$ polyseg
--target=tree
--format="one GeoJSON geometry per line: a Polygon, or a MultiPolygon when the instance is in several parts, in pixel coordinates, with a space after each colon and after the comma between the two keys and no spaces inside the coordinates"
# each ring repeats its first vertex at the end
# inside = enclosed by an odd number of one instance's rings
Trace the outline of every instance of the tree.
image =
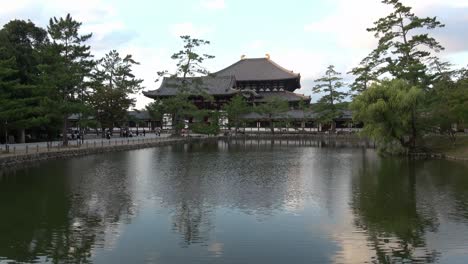
{"type": "Polygon", "coordinates": [[[381,18],[374,23],[374,27],[366,29],[370,32],[373,32],[375,37],[379,39],[377,48],[373,51],[369,57],[369,63],[374,69],[376,76],[388,73],[394,77],[406,80],[410,82],[414,85],[419,84],[427,85],[428,82],[426,73],[427,69],[424,60],[430,56],[432,51],[437,52],[444,49],[435,39],[422,31],[445,27],[434,17],[420,18],[411,12],[411,7],[404,6],[399,0],[383,0],[382,3],[393,6],[393,12],[386,17],[381,18]]]}
{"type": "Polygon", "coordinates": [[[175,135],[180,135],[180,131],[185,127],[184,119],[186,118],[193,117],[198,110],[198,108],[189,100],[188,95],[183,93],[180,93],[175,96],[161,100],[163,106],[164,112],[170,114],[172,118],[172,127],[173,125],[175,135]]]}
{"type": "Polygon", "coordinates": [[[265,116],[267,120],[270,124],[270,129],[272,134],[274,134],[274,127],[273,118],[288,111],[289,110],[289,106],[287,101],[286,101],[282,98],[277,96],[273,96],[273,97],[268,98],[266,102],[256,106],[254,110],[256,112],[265,116]]]}
{"type": "Polygon", "coordinates": [[[46,48],[47,57],[41,66],[42,70],[42,79],[43,85],[49,89],[51,102],[49,102],[55,110],[56,114],[61,116],[63,124],[62,128],[63,140],[64,145],[68,144],[67,134],[68,130],[68,117],[72,114],[77,113],[81,113],[85,107],[83,95],[87,86],[86,78],[90,76],[90,73],[94,63],[91,58],[90,47],[84,44],[88,40],[91,38],[92,34],[80,35],[79,32],[82,23],[75,21],[69,14],[64,18],[51,18],[48,26],[48,30],[52,43],[46,48]]]}
{"type": "Polygon", "coordinates": [[[16,129],[19,133],[18,142],[25,142],[25,130],[34,127],[38,127],[47,123],[48,121],[45,114],[47,112],[44,108],[43,102],[46,97],[45,91],[38,85],[39,83],[37,76],[39,72],[38,66],[41,59],[41,48],[48,43],[47,33],[44,29],[37,27],[31,21],[13,20],[4,25],[0,32],[0,60],[4,61],[3,67],[7,66],[10,70],[8,76],[3,75],[4,81],[10,82],[14,82],[14,85],[5,85],[0,92],[1,96],[0,107],[0,118],[4,121],[8,122],[10,128],[16,129]]]}
{"type": "Polygon", "coordinates": [[[232,98],[228,104],[224,105],[224,110],[228,119],[230,129],[233,125],[234,126],[235,130],[236,135],[242,118],[242,115],[246,114],[250,112],[250,108],[247,103],[243,96],[239,95],[237,95],[232,98]]]}
{"type": "Polygon", "coordinates": [[[351,90],[355,95],[359,94],[368,89],[371,83],[378,81],[377,74],[373,70],[375,66],[370,55],[362,60],[359,66],[352,69],[348,74],[352,74],[356,77],[354,81],[350,86],[351,90]]]}
{"type": "MultiPolygon", "coordinates": [[[[185,117],[192,116],[193,118],[194,111],[199,110],[189,100],[190,97],[197,96],[207,97],[205,92],[200,89],[202,83],[202,79],[198,78],[191,79],[191,82],[187,82],[187,78],[199,75],[207,75],[210,73],[201,64],[207,59],[213,59],[214,56],[206,54],[199,55],[196,51],[196,49],[202,46],[210,44],[210,42],[205,40],[192,38],[186,35],[187,36],[180,36],[184,43],[183,49],[173,54],[171,58],[176,61],[176,72],[173,74],[169,74],[167,70],[157,72],[158,77],[157,82],[161,77],[168,76],[171,78],[182,78],[182,82],[176,82],[174,89],[177,89],[178,94],[174,97],[160,100],[157,104],[162,104],[166,113],[171,114],[175,134],[179,135],[181,130],[184,126],[183,122],[185,117]]],[[[154,105],[151,107],[158,107],[160,106],[154,105]]]]}
{"type": "MultiPolygon", "coordinates": [[[[425,96],[423,90],[417,86],[412,85],[409,81],[397,79],[393,80],[384,79],[381,83],[371,85],[371,87],[356,97],[351,106],[354,121],[363,122],[364,126],[362,133],[372,138],[381,144],[381,148],[390,148],[396,145],[410,151],[415,151],[417,140],[423,125],[420,121],[421,114],[414,116],[413,113],[417,113],[424,101],[425,96]]],[[[393,151],[391,149],[386,150],[393,151]]]]}
{"type": "Polygon", "coordinates": [[[458,71],[453,71],[449,69],[449,64],[445,63],[437,63],[436,66],[437,70],[433,77],[435,81],[432,89],[428,92],[426,106],[427,117],[426,120],[429,126],[439,133],[450,135],[449,136],[453,142],[456,138],[456,129],[454,129],[454,125],[460,125],[468,123],[468,79],[465,74],[465,69],[458,71]]]}
{"type": "MultiPolygon", "coordinates": [[[[201,65],[207,59],[212,59],[215,57],[213,55],[203,54],[199,54],[195,51],[198,47],[211,44],[210,42],[202,39],[191,38],[191,36],[185,35],[180,37],[184,43],[183,49],[173,54],[170,58],[177,61],[176,66],[177,67],[176,71],[172,76],[176,77],[177,76],[184,78],[188,77],[192,77],[197,75],[208,75],[209,71],[201,65]]],[[[158,72],[158,76],[160,77],[168,75],[168,70],[158,72]]]]}
{"type": "Polygon", "coordinates": [[[93,80],[92,85],[94,89],[90,98],[90,102],[93,109],[94,115],[101,125],[101,129],[109,128],[111,132],[115,124],[122,124],[127,118],[127,110],[131,107],[135,107],[135,99],[129,97],[142,89],[141,83],[144,81],[135,77],[132,72],[132,66],[140,64],[133,59],[131,55],[127,55],[122,59],[116,50],[111,50],[105,57],[98,61],[98,64],[92,76],[93,80]]]}
{"type": "Polygon", "coordinates": [[[341,73],[335,71],[334,66],[330,65],[326,70],[325,75],[320,78],[315,80],[317,84],[313,87],[312,91],[315,93],[319,93],[324,94],[319,100],[317,104],[317,108],[321,114],[321,121],[326,122],[330,122],[332,125],[332,130],[335,131],[335,125],[333,119],[337,117],[340,114],[338,104],[342,102],[347,95],[347,93],[338,90],[344,86],[341,76],[341,73]]]}

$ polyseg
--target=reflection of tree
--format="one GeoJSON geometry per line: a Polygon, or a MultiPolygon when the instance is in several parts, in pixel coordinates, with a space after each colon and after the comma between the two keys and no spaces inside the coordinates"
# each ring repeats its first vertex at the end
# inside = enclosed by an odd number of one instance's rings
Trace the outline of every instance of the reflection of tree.
{"type": "MultiPolygon", "coordinates": [[[[119,190],[115,185],[122,181],[115,181],[115,177],[122,177],[126,175],[97,176],[93,168],[97,168],[96,164],[87,164],[94,160],[85,158],[81,160],[59,161],[35,168],[23,169],[6,173],[0,180],[0,208],[2,216],[0,220],[0,256],[12,260],[22,262],[32,262],[44,258],[51,262],[91,263],[91,251],[97,243],[102,244],[107,233],[120,220],[121,216],[129,214],[131,202],[126,195],[125,190],[119,190]],[[95,181],[98,177],[101,182],[97,185],[95,181]]],[[[120,169],[116,168],[113,172],[120,169]]]]}
{"type": "Polygon", "coordinates": [[[355,222],[356,226],[366,231],[370,241],[376,251],[378,261],[382,263],[393,263],[397,261],[412,261],[435,262],[438,252],[426,250],[425,231],[435,231],[437,227],[437,220],[425,214],[420,213],[417,206],[416,187],[416,179],[417,163],[405,160],[391,159],[383,159],[379,164],[368,164],[363,156],[363,165],[358,176],[354,177],[353,188],[352,207],[356,217],[355,222]]]}

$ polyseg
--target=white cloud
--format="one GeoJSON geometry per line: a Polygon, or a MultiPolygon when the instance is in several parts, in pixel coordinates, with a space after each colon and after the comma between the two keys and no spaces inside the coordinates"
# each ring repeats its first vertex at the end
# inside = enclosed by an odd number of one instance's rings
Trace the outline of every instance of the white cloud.
{"type": "Polygon", "coordinates": [[[184,35],[189,35],[193,37],[203,37],[215,30],[211,27],[203,26],[195,26],[190,22],[185,22],[187,23],[183,23],[175,24],[170,26],[170,31],[172,35],[178,37],[184,35]]]}
{"type": "MultiPolygon", "coordinates": [[[[377,42],[372,33],[366,31],[367,28],[372,27],[374,22],[380,18],[385,16],[391,12],[391,7],[374,0],[362,0],[358,1],[340,0],[334,0],[336,8],[331,14],[318,21],[314,21],[304,26],[305,31],[311,33],[324,34],[326,37],[333,38],[338,47],[354,50],[369,50],[375,47],[377,42]]],[[[442,30],[435,31],[436,36],[441,35],[442,44],[450,50],[458,50],[466,48],[466,41],[462,39],[461,35],[456,33],[457,30],[451,33],[451,28],[458,28],[460,23],[464,17],[463,12],[466,12],[468,5],[468,0],[403,0],[403,4],[413,7],[415,13],[419,16],[438,16],[441,21],[448,26],[442,30]]]]}
{"type": "Polygon", "coordinates": [[[209,9],[222,9],[226,8],[226,5],[224,0],[202,0],[200,4],[201,4],[202,7],[209,9]]]}

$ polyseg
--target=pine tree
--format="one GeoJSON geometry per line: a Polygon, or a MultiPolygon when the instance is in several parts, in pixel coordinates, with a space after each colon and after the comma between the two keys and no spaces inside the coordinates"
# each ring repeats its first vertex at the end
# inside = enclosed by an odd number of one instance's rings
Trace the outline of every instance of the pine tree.
{"type": "Polygon", "coordinates": [[[444,27],[435,17],[429,17],[421,18],[412,13],[411,8],[403,5],[399,0],[383,0],[382,3],[393,6],[393,12],[386,17],[381,18],[374,23],[374,27],[366,29],[370,32],[373,32],[375,37],[379,39],[377,48],[373,51],[369,57],[371,59],[370,64],[374,67],[374,71],[377,76],[387,73],[396,78],[403,79],[409,81],[414,85],[427,85],[427,80],[425,60],[431,56],[431,52],[437,52],[444,49],[434,38],[423,32],[423,30],[429,30],[444,27]]]}
{"type": "Polygon", "coordinates": [[[64,18],[51,18],[48,27],[48,32],[52,42],[46,49],[46,59],[41,67],[43,71],[42,76],[43,85],[49,89],[50,97],[50,105],[54,108],[57,115],[61,116],[63,124],[62,123],[63,144],[67,146],[68,118],[71,114],[84,112],[85,106],[83,96],[86,91],[88,84],[86,80],[89,76],[94,63],[90,51],[90,46],[84,44],[90,39],[93,34],[80,35],[79,32],[82,23],[76,21],[69,14],[64,18]]]}
{"type": "Polygon", "coordinates": [[[8,122],[10,129],[15,129],[18,133],[17,142],[24,142],[25,138],[25,129],[42,126],[48,123],[45,113],[46,113],[43,103],[46,97],[45,91],[38,85],[39,83],[37,76],[39,72],[38,66],[41,60],[41,48],[48,43],[47,32],[43,29],[36,26],[31,21],[13,20],[3,26],[0,32],[0,60],[4,60],[4,67],[7,63],[13,72],[8,77],[4,75],[4,82],[13,81],[14,85],[4,85],[1,91],[0,114],[4,120],[8,122]]]}
{"type": "Polygon", "coordinates": [[[321,114],[321,122],[332,123],[332,130],[334,131],[335,128],[333,119],[337,117],[340,113],[340,109],[339,105],[348,94],[339,90],[345,85],[342,81],[341,74],[335,70],[334,66],[330,65],[327,69],[324,76],[320,78],[315,80],[316,84],[313,88],[312,91],[316,93],[324,94],[319,100],[317,104],[317,109],[321,114]]]}
{"type": "Polygon", "coordinates": [[[143,88],[141,85],[143,79],[137,79],[132,72],[132,67],[139,64],[129,54],[122,59],[116,50],[112,50],[103,58],[98,62],[98,66],[93,75],[93,83],[92,85],[94,89],[93,93],[90,97],[90,102],[93,109],[94,115],[101,125],[102,129],[109,128],[111,132],[115,124],[120,126],[127,118],[127,110],[131,107],[135,107],[135,99],[129,96],[136,93],[143,88]]]}

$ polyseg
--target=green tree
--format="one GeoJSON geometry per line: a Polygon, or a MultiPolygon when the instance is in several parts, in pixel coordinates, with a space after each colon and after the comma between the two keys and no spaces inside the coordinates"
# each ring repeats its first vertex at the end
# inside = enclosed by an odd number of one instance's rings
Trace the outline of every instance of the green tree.
{"type": "Polygon", "coordinates": [[[335,128],[334,118],[338,117],[340,113],[339,105],[344,99],[348,94],[339,90],[345,85],[342,81],[341,74],[335,70],[334,66],[330,65],[327,69],[324,76],[320,78],[315,80],[316,84],[312,90],[315,94],[316,93],[324,94],[317,103],[317,108],[321,115],[320,119],[322,122],[331,123],[332,125],[332,132],[335,128]]]}
{"type": "Polygon", "coordinates": [[[208,75],[209,71],[204,68],[202,64],[207,59],[213,59],[214,56],[206,54],[198,54],[197,49],[203,46],[211,44],[210,42],[205,40],[193,38],[189,36],[180,36],[184,43],[183,49],[175,53],[170,57],[176,61],[176,72],[173,74],[169,74],[167,70],[157,72],[158,77],[157,82],[161,77],[168,76],[171,78],[182,78],[182,82],[176,82],[174,89],[177,89],[177,95],[174,97],[160,100],[156,105],[152,105],[151,108],[158,107],[158,104],[162,104],[165,111],[165,113],[171,114],[175,134],[179,135],[181,130],[184,126],[184,120],[188,117],[193,117],[194,113],[197,109],[195,105],[189,101],[192,97],[201,96],[210,99],[201,88],[202,80],[201,78],[193,78],[189,83],[186,78],[201,75],[208,75]]]}
{"type": "Polygon", "coordinates": [[[117,51],[113,50],[104,56],[99,62],[93,74],[93,93],[90,98],[90,102],[93,109],[94,115],[100,123],[103,130],[107,127],[111,132],[115,125],[121,126],[126,121],[128,108],[135,106],[135,99],[129,96],[136,93],[143,88],[141,85],[143,79],[137,79],[132,72],[132,66],[140,64],[133,59],[131,55],[127,55],[122,58],[117,51]]]}
{"type": "Polygon", "coordinates": [[[377,48],[373,51],[369,57],[369,65],[375,67],[374,71],[377,76],[388,73],[394,77],[410,81],[413,85],[418,84],[427,84],[427,67],[424,60],[430,57],[432,51],[437,52],[444,49],[435,39],[423,31],[444,27],[435,17],[429,17],[421,18],[412,13],[411,8],[403,5],[399,0],[383,0],[382,3],[392,6],[394,10],[389,15],[374,22],[374,27],[366,29],[370,32],[373,32],[375,37],[379,39],[377,48]]]}
{"type": "Polygon", "coordinates": [[[229,103],[225,104],[223,108],[226,114],[226,116],[228,120],[229,128],[233,127],[235,128],[235,132],[236,136],[242,119],[242,116],[246,114],[251,110],[249,106],[243,96],[239,95],[237,95],[233,97],[229,103]]]}
{"type": "MultiPolygon", "coordinates": [[[[202,46],[211,44],[210,42],[202,39],[197,39],[187,35],[185,35],[180,37],[184,43],[183,49],[173,54],[170,58],[177,61],[176,66],[177,67],[176,71],[172,76],[176,77],[181,77],[185,79],[187,77],[192,77],[198,75],[208,75],[209,71],[202,66],[203,62],[207,59],[212,59],[215,57],[213,55],[203,54],[197,54],[196,49],[202,46]]],[[[158,72],[158,77],[166,76],[170,73],[166,70],[158,72]]]]}
{"type": "Polygon", "coordinates": [[[351,105],[354,121],[363,122],[364,126],[362,133],[376,140],[384,150],[395,151],[389,147],[405,148],[405,150],[414,151],[416,147],[417,140],[420,135],[422,123],[421,122],[421,114],[415,115],[421,107],[424,100],[425,95],[422,89],[405,80],[396,79],[390,80],[385,79],[380,83],[371,85],[371,87],[355,98],[351,105]]]}
{"type": "Polygon", "coordinates": [[[468,123],[468,79],[465,73],[466,70],[453,71],[448,68],[450,64],[444,63],[438,63],[436,73],[433,78],[435,81],[432,89],[428,92],[427,97],[426,109],[427,115],[426,122],[432,129],[440,133],[449,135],[449,136],[454,142],[456,138],[456,129],[454,129],[454,125],[463,125],[468,123]]]}
{"type": "Polygon", "coordinates": [[[157,100],[153,102],[152,102],[145,107],[146,111],[148,111],[148,112],[150,116],[153,120],[160,120],[161,122],[161,130],[163,127],[163,120],[165,112],[164,107],[161,100],[157,100]]]}
{"type": "Polygon", "coordinates": [[[373,61],[371,55],[362,60],[359,66],[352,69],[349,73],[357,77],[354,81],[350,86],[351,90],[355,95],[359,94],[368,89],[370,85],[374,82],[378,81],[377,75],[374,71],[375,65],[373,61]]]}
{"type": "Polygon", "coordinates": [[[4,74],[4,81],[14,81],[15,85],[10,85],[4,86],[0,92],[1,96],[0,107],[0,119],[8,122],[10,128],[16,129],[19,132],[17,140],[24,143],[25,137],[25,129],[36,127],[46,124],[48,120],[46,117],[43,102],[46,97],[45,91],[38,85],[39,81],[37,77],[39,73],[38,65],[41,59],[41,48],[48,43],[47,32],[43,29],[36,26],[31,21],[13,20],[4,25],[0,32],[0,60],[4,60],[4,68],[8,63],[8,67],[12,70],[7,78],[4,74]]]}
{"type": "Polygon", "coordinates": [[[90,47],[84,43],[91,38],[92,34],[80,35],[79,32],[82,23],[75,21],[69,14],[64,18],[51,18],[48,27],[48,32],[52,41],[46,50],[47,57],[41,66],[43,72],[42,77],[43,85],[49,89],[50,95],[50,104],[56,114],[61,116],[62,120],[63,145],[67,145],[68,117],[74,113],[81,113],[85,108],[83,96],[88,85],[86,81],[87,77],[89,77],[94,63],[91,58],[90,47]]]}
{"type": "Polygon", "coordinates": [[[268,98],[266,102],[256,106],[254,110],[256,112],[265,116],[266,120],[270,123],[270,129],[272,134],[274,134],[274,124],[273,119],[279,117],[280,114],[285,114],[289,109],[289,105],[287,101],[282,98],[277,96],[275,96],[268,98]]]}

